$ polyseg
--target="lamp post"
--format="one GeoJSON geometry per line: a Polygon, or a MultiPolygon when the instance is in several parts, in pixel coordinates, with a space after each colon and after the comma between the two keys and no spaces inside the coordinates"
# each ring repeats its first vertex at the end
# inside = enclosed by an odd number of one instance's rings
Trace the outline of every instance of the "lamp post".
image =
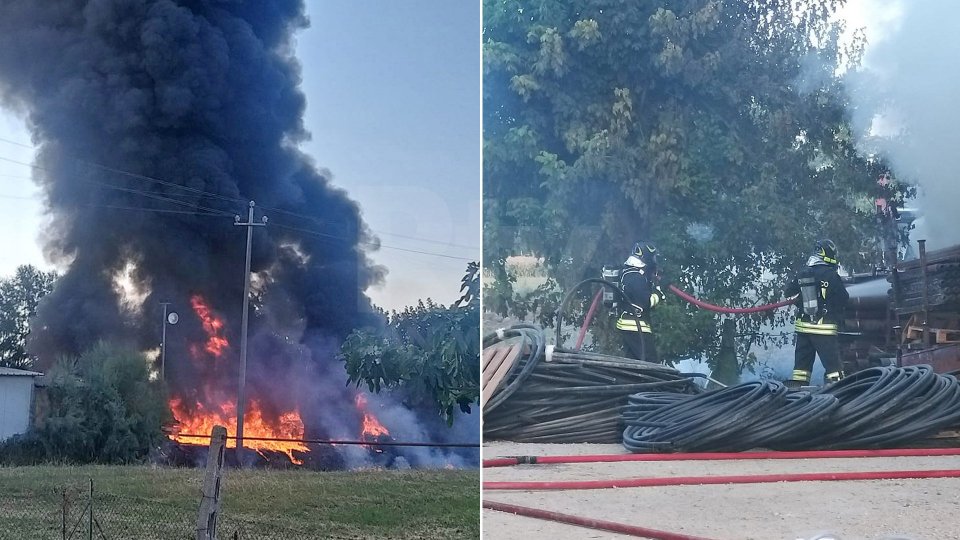
{"type": "Polygon", "coordinates": [[[165,364],[166,342],[166,330],[167,324],[173,325],[177,324],[179,317],[176,312],[168,312],[169,302],[160,303],[163,307],[162,341],[161,346],[161,357],[160,376],[161,380],[165,380],[165,364]]]}

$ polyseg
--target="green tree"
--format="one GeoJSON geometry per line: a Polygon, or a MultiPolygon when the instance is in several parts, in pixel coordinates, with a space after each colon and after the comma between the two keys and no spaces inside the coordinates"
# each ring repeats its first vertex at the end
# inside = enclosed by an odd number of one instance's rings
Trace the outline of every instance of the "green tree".
{"type": "Polygon", "coordinates": [[[33,367],[34,358],[27,354],[25,347],[27,337],[30,332],[30,319],[35,316],[38,302],[52,290],[57,277],[54,272],[43,272],[30,265],[23,265],[18,267],[14,275],[9,278],[0,280],[0,366],[28,369],[33,367]]]}
{"type": "Polygon", "coordinates": [[[134,350],[106,343],[100,343],[77,359],[65,359],[54,365],[47,374],[48,379],[43,416],[35,420],[35,427],[25,435],[15,437],[0,446],[0,462],[18,464],[51,461],[75,463],[128,463],[143,460],[164,438],[161,426],[170,419],[162,383],[150,380],[145,355],[134,350]]]}
{"type": "Polygon", "coordinates": [[[480,316],[479,303],[480,275],[478,263],[470,263],[461,283],[461,297],[454,305],[447,307],[434,303],[431,299],[387,316],[385,327],[381,331],[359,330],[348,336],[341,348],[341,358],[344,362],[350,381],[358,386],[365,384],[371,392],[378,392],[385,388],[396,389],[404,393],[412,406],[433,408],[451,424],[453,420],[455,408],[469,413],[472,405],[478,403],[480,372],[480,316]]]}
{"type": "MultiPolygon", "coordinates": [[[[544,256],[549,275],[566,288],[586,277],[597,277],[602,264],[620,264],[634,242],[646,238],[659,244],[666,278],[710,301],[740,305],[778,299],[785,276],[802,260],[815,239],[826,235],[838,242],[847,264],[857,265],[856,255],[874,248],[872,204],[884,163],[858,154],[839,71],[856,67],[863,43],[860,38],[843,50],[838,41],[843,25],[834,15],[842,2],[831,0],[777,0],[766,2],[687,0],[624,3],[607,0],[542,1],[484,0],[484,264],[495,269],[515,248],[531,249],[544,256]]],[[[720,317],[683,306],[677,299],[658,309],[659,342],[665,359],[717,355],[720,317]]],[[[755,330],[766,320],[784,325],[788,314],[782,310],[774,314],[737,318],[741,357],[752,343],[767,343],[755,330]]],[[[485,291],[485,305],[509,312],[511,304],[531,305],[511,297],[510,283],[500,279],[485,291]]],[[[613,345],[610,321],[602,320],[596,336],[601,346],[613,345]]],[[[543,301],[539,315],[549,324],[555,301],[543,301]]],[[[900,183],[892,194],[903,199],[910,190],[900,183]]]]}

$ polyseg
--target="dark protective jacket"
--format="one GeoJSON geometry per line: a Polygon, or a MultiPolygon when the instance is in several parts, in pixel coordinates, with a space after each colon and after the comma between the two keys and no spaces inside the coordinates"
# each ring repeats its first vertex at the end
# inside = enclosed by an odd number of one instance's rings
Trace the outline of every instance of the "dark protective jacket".
{"type": "Polygon", "coordinates": [[[799,295],[795,304],[798,308],[795,326],[797,332],[820,335],[837,335],[838,325],[842,321],[849,295],[837,271],[836,266],[820,262],[814,262],[811,258],[811,263],[799,272],[784,291],[787,296],[799,295]]]}
{"type": "Polygon", "coordinates": [[[619,285],[627,297],[627,302],[621,303],[621,312],[617,322],[617,330],[638,331],[651,334],[650,319],[650,311],[664,299],[663,293],[653,282],[647,268],[639,268],[632,266],[624,265],[621,270],[619,285]]]}

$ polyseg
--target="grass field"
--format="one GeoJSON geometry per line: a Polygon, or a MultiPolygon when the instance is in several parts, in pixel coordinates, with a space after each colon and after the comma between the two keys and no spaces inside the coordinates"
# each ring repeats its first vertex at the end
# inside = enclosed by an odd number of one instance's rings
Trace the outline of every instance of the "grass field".
{"type": "MultiPolygon", "coordinates": [[[[479,538],[479,471],[383,471],[327,472],[259,470],[247,471],[226,470],[223,477],[218,538],[264,539],[363,538],[479,538]]],[[[65,527],[70,539],[87,539],[88,516],[85,512],[91,478],[94,486],[94,538],[117,539],[194,539],[203,470],[131,466],[39,466],[33,467],[0,468],[0,539],[62,539],[64,496],[66,487],[68,512],[65,527]]]]}

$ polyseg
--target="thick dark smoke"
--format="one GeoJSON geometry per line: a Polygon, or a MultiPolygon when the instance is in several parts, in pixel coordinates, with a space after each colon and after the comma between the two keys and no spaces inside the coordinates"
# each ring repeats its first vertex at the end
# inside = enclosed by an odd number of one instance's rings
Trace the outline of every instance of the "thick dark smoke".
{"type": "Polygon", "coordinates": [[[303,1],[172,0],[0,0],[0,101],[24,116],[38,150],[34,176],[44,191],[50,224],[44,234],[47,256],[69,268],[39,310],[31,347],[45,365],[62,355],[78,355],[100,339],[128,341],[146,349],[157,347],[161,320],[159,302],[171,302],[183,321],[168,331],[167,378],[175,394],[198,402],[231,398],[235,391],[246,229],[234,225],[233,214],[246,215],[246,200],[254,200],[271,221],[255,230],[253,257],[256,302],[252,313],[248,394],[276,413],[300,405],[311,435],[353,436],[356,419],[357,412],[342,413],[352,401],[341,363],[334,360],[340,341],[353,329],[376,321],[363,290],[382,279],[384,271],[370,263],[363,251],[372,242],[356,204],[295,147],[308,136],[302,121],[306,99],[299,89],[300,66],[293,56],[292,34],[306,26],[303,1]],[[190,354],[190,348],[208,338],[189,302],[198,293],[225,322],[225,335],[232,345],[222,358],[190,354]],[[124,307],[117,278],[123,274],[146,299],[135,310],[124,307]]]}
{"type": "Polygon", "coordinates": [[[357,325],[365,307],[357,292],[380,278],[357,246],[362,229],[357,206],[331,184],[293,145],[308,136],[301,122],[306,100],[298,88],[300,68],[291,55],[290,34],[306,24],[301,1],[248,2],[99,0],[95,1],[3,1],[0,22],[0,89],[5,102],[24,112],[38,150],[36,176],[46,195],[51,222],[45,247],[52,259],[72,262],[56,292],[42,308],[36,349],[44,358],[56,353],[79,353],[100,338],[134,336],[141,341],[156,337],[155,305],[164,300],[187,309],[191,294],[202,294],[214,308],[234,321],[241,306],[245,232],[229,218],[118,209],[139,208],[204,212],[209,208],[246,215],[243,200],[252,199],[262,206],[314,217],[317,223],[268,210],[277,225],[256,229],[253,270],[275,280],[268,286],[264,303],[286,303],[284,317],[303,317],[305,332],[341,336],[357,325]],[[137,288],[150,292],[141,315],[120,311],[114,278],[131,263],[137,288]],[[119,174],[90,163],[153,177],[188,189],[119,174]],[[284,228],[283,224],[324,232],[328,236],[309,235],[284,228]],[[145,191],[183,203],[162,200],[129,190],[145,191]]]}

